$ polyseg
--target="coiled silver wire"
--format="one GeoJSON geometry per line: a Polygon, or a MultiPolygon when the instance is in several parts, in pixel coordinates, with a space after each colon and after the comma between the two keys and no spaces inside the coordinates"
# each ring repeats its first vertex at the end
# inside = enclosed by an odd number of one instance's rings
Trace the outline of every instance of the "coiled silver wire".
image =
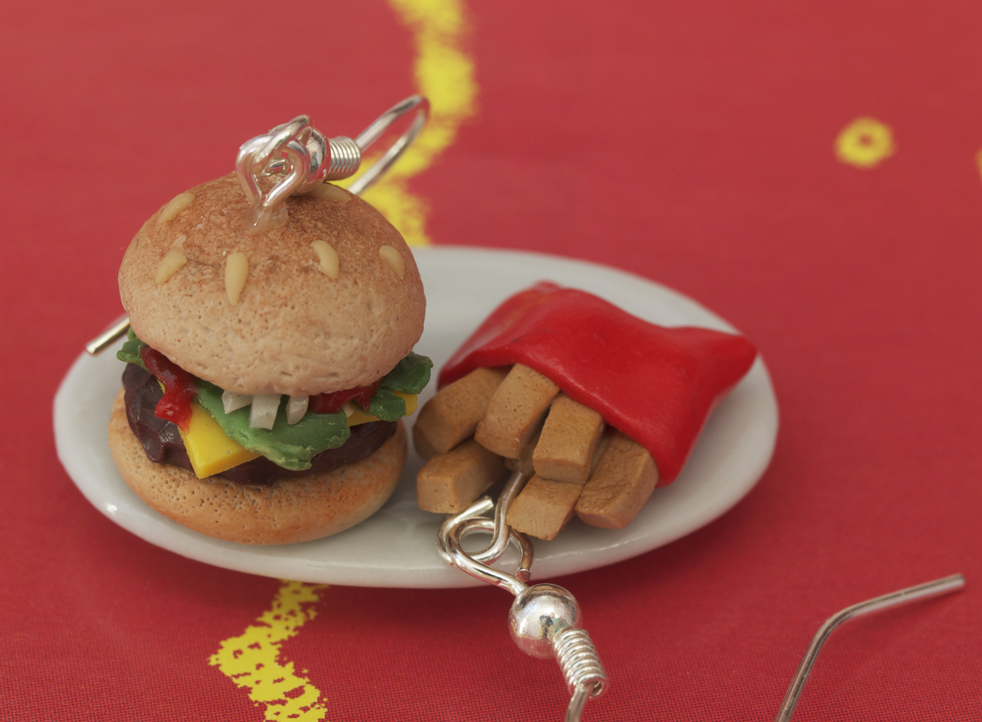
{"type": "Polygon", "coordinates": [[[558,634],[555,640],[555,655],[560,666],[571,696],[580,685],[591,688],[590,697],[598,697],[604,690],[604,683],[609,679],[588,632],[581,628],[569,628],[558,634]]]}
{"type": "Polygon", "coordinates": [[[330,164],[324,176],[323,180],[337,180],[349,177],[357,171],[361,162],[361,150],[355,141],[347,137],[341,136],[328,139],[328,143],[330,151],[330,164]]]}

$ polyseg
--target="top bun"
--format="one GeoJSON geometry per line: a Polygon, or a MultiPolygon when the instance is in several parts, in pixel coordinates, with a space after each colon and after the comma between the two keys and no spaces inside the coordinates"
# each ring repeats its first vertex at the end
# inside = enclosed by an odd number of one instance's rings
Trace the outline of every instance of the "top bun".
{"type": "Polygon", "coordinates": [[[152,216],[141,228],[124,255],[119,274],[121,300],[137,336],[185,370],[224,389],[238,393],[308,395],[370,385],[386,374],[412,350],[422,333],[426,302],[416,263],[402,236],[377,210],[353,194],[331,185],[287,199],[287,224],[267,231],[249,231],[245,220],[251,208],[234,174],[192,188],[193,200],[182,208],[190,196],[183,194],[152,216]],[[249,273],[235,305],[226,290],[226,259],[235,252],[245,254],[249,273]],[[337,252],[339,266],[336,281],[323,272],[313,241],[324,241],[337,252]],[[158,282],[162,259],[176,250],[185,256],[187,262],[163,282],[158,282]],[[401,278],[398,272],[399,258],[405,267],[401,278]]]}

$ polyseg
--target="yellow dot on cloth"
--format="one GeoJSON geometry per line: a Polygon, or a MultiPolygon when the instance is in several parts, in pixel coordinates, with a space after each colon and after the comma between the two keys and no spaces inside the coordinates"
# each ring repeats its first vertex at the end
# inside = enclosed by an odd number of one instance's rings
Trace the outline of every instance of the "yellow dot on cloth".
{"type": "Polygon", "coordinates": [[[836,155],[840,162],[859,168],[866,169],[873,168],[895,152],[892,130],[889,126],[873,118],[863,117],[855,120],[840,132],[835,142],[836,155]]]}

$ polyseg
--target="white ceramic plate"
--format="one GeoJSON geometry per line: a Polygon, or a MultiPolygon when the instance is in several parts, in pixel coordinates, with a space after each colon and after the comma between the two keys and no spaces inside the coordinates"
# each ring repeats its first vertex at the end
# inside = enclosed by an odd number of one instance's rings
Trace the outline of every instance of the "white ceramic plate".
{"type": "MultiPolygon", "coordinates": [[[[287,546],[250,547],[216,540],[186,529],[152,511],[123,483],[108,452],[107,427],[113,398],[120,385],[122,366],[110,351],[94,359],[82,354],[64,379],[54,401],[54,424],[58,456],[83,495],[112,521],[153,544],[207,564],[265,576],[320,583],[380,587],[463,587],[482,583],[445,564],[437,554],[435,541],[442,517],[418,510],[415,501],[414,477],[422,462],[412,453],[396,493],[377,514],[355,528],[323,540],[287,546]]],[[[657,489],[633,523],[625,530],[606,530],[589,527],[574,518],[554,542],[535,541],[534,580],[596,568],[638,555],[679,538],[723,514],[752,489],[771,459],[779,423],[775,395],[764,363],[758,358],[751,371],[713,412],[682,474],[669,486],[657,489]]],[[[642,318],[668,326],[693,324],[732,332],[732,327],[693,301],[669,289],[624,272],[592,264],[536,254],[477,249],[437,247],[415,250],[428,298],[426,330],[415,350],[432,357],[437,371],[472,330],[506,297],[542,279],[590,291],[642,318]]],[[[419,401],[424,402],[434,393],[432,383],[419,401]]],[[[500,566],[509,569],[507,555],[500,566]]]]}

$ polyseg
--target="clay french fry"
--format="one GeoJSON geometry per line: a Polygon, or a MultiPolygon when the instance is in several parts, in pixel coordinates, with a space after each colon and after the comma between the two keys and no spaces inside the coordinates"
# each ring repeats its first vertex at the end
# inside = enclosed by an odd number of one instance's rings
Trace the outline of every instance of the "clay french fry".
{"type": "Polygon", "coordinates": [[[580,485],[585,483],[590,473],[597,444],[604,432],[605,424],[600,414],[578,403],[561,393],[553,401],[532,457],[536,474],[546,479],[580,485]]]}
{"type": "Polygon", "coordinates": [[[534,450],[538,443],[539,435],[537,432],[529,441],[521,456],[515,459],[505,458],[505,466],[511,471],[522,471],[525,476],[530,479],[535,473],[532,459],[534,450]]]}
{"type": "Polygon", "coordinates": [[[509,508],[507,522],[513,529],[544,540],[554,539],[573,515],[574,507],[581,491],[581,486],[564,482],[548,480],[536,475],[528,483],[509,508]]]}
{"type": "Polygon", "coordinates": [[[521,364],[515,364],[489,401],[485,417],[478,423],[474,439],[486,448],[501,456],[513,459],[521,457],[535,433],[539,430],[552,400],[559,392],[559,386],[539,373],[521,364]]]}
{"type": "MultiPolygon", "coordinates": [[[[544,478],[540,475],[532,478],[513,503],[508,516],[509,523],[519,531],[546,540],[553,539],[573,515],[575,505],[582,490],[582,484],[576,484],[544,478]]],[[[602,434],[594,444],[587,471],[595,467],[605,450],[610,434],[602,434]]],[[[505,461],[511,469],[521,468],[528,473],[534,474],[531,461],[532,453],[522,459],[505,461]]],[[[533,445],[537,450],[541,441],[541,437],[533,445]]]]}
{"type": "Polygon", "coordinates": [[[417,433],[423,436],[433,453],[446,453],[466,439],[473,435],[480,420],[484,417],[489,401],[508,373],[508,368],[478,368],[462,378],[443,388],[423,406],[415,423],[414,440],[417,433]]]}
{"type": "Polygon", "coordinates": [[[503,459],[472,440],[468,440],[447,453],[434,455],[417,474],[417,501],[420,508],[426,511],[443,514],[457,513],[464,510],[487,489],[504,475],[506,471],[503,459]]]}
{"type": "Polygon", "coordinates": [[[416,452],[424,461],[427,461],[437,454],[432,444],[419,427],[418,424],[414,424],[412,432],[413,440],[413,445],[416,452]]]}
{"type": "Polygon", "coordinates": [[[575,513],[585,522],[593,526],[618,529],[626,527],[649,498],[658,481],[658,470],[649,452],[618,430],[610,434],[605,448],[596,466],[582,490],[575,506],[575,513]]]}

